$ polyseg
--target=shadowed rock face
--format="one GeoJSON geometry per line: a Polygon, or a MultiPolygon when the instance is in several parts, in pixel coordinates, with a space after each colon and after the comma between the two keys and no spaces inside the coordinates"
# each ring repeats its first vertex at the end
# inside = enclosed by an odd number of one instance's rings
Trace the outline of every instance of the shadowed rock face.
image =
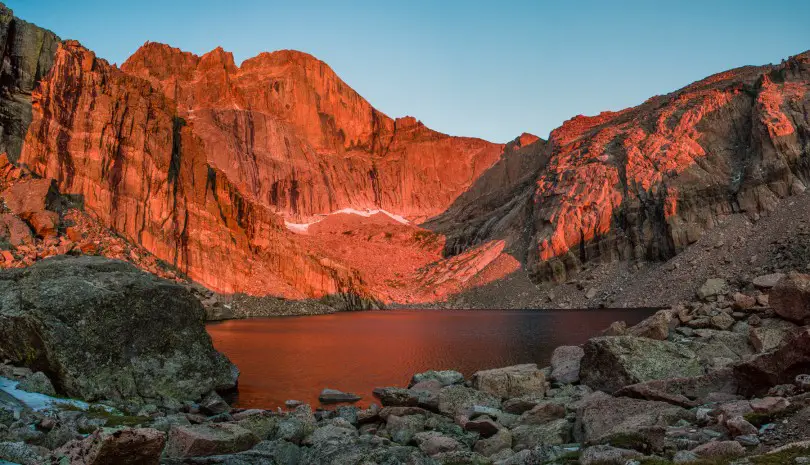
{"type": "Polygon", "coordinates": [[[0,153],[8,153],[10,160],[15,161],[20,153],[25,135],[32,118],[30,101],[32,92],[39,80],[49,72],[53,62],[53,57],[60,41],[56,34],[14,17],[12,11],[0,2],[0,50],[3,65],[0,71],[0,153]]]}
{"type": "Polygon", "coordinates": [[[203,325],[204,312],[199,301],[179,285],[155,277],[139,270],[129,263],[98,257],[72,257],[63,256],[40,261],[28,268],[0,271],[0,357],[47,373],[59,393],[87,400],[110,399],[127,401],[138,400],[160,404],[185,400],[195,401],[210,390],[227,390],[235,387],[238,371],[225,356],[215,351],[203,325]]]}

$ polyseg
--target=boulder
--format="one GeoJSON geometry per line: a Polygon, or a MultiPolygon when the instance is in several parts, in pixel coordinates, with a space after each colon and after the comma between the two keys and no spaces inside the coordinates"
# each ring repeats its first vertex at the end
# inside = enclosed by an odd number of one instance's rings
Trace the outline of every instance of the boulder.
{"type": "Polygon", "coordinates": [[[459,415],[469,415],[475,405],[479,406],[499,408],[501,403],[499,399],[488,393],[474,389],[459,385],[451,385],[441,389],[438,396],[438,411],[451,417],[459,415]]]}
{"type": "Polygon", "coordinates": [[[43,448],[27,444],[21,441],[19,442],[0,442],[0,463],[7,463],[25,465],[38,465],[44,463],[43,451],[46,456],[49,451],[43,448]]]}
{"type": "Polygon", "coordinates": [[[566,414],[566,407],[560,403],[550,402],[545,402],[537,405],[530,410],[521,414],[517,421],[517,424],[529,425],[533,424],[534,425],[544,424],[554,420],[564,418],[566,414]]]}
{"type": "Polygon", "coordinates": [[[691,418],[689,411],[677,406],[663,402],[649,401],[627,398],[616,398],[602,392],[595,392],[585,398],[577,410],[577,419],[574,428],[574,438],[586,444],[620,444],[624,447],[640,450],[658,450],[663,447],[666,428],[679,420],[691,418]]]}
{"type": "Polygon", "coordinates": [[[56,396],[56,392],[49,378],[43,372],[37,372],[25,377],[17,386],[18,389],[29,392],[39,393],[51,396],[56,396]]]}
{"type": "Polygon", "coordinates": [[[773,274],[762,275],[754,278],[752,282],[754,286],[760,289],[767,290],[772,288],[786,275],[783,273],[771,273],[773,274]]]}
{"type": "Polygon", "coordinates": [[[125,262],[90,256],[76,257],[60,256],[39,261],[28,268],[0,271],[0,358],[32,367],[48,376],[60,394],[87,400],[129,400],[157,404],[167,402],[173,405],[179,400],[195,401],[208,391],[232,389],[235,385],[238,372],[225,356],[215,350],[203,324],[203,310],[199,302],[183,287],[148,274],[125,262]]]}
{"type": "Polygon", "coordinates": [[[298,407],[286,417],[282,417],[276,424],[275,433],[276,438],[297,444],[299,444],[316,429],[316,420],[309,405],[303,405],[298,407]]]}
{"type": "Polygon", "coordinates": [[[716,315],[709,318],[709,323],[712,328],[719,330],[727,331],[735,324],[736,320],[730,315],[726,313],[720,313],[716,315]]]}
{"type": "Polygon", "coordinates": [[[389,435],[392,441],[405,445],[411,443],[417,433],[424,431],[425,427],[425,417],[422,415],[410,415],[402,416],[390,415],[387,419],[385,429],[389,435]]]}
{"type": "Polygon", "coordinates": [[[416,384],[431,380],[439,382],[443,386],[447,386],[455,384],[460,384],[464,382],[464,376],[457,371],[449,370],[437,371],[431,370],[426,372],[414,374],[410,382],[409,387],[411,387],[416,384]]]}
{"type": "Polygon", "coordinates": [[[780,397],[767,397],[763,398],[750,399],[750,405],[753,411],[758,413],[771,414],[782,411],[788,408],[791,404],[787,399],[780,397]]]}
{"type": "Polygon", "coordinates": [[[22,245],[31,244],[34,242],[34,238],[30,229],[26,223],[16,216],[12,214],[0,214],[0,238],[5,237],[11,247],[17,247],[22,245]]]}
{"type": "Polygon", "coordinates": [[[322,445],[330,443],[345,443],[358,436],[358,431],[347,422],[339,424],[325,424],[316,429],[304,440],[304,444],[311,445],[322,445]]]}
{"type": "Polygon", "coordinates": [[[230,411],[230,407],[216,392],[212,391],[205,396],[200,402],[200,410],[207,415],[211,416],[229,412],[230,411]]]}
{"type": "Polygon", "coordinates": [[[434,411],[438,411],[438,397],[440,390],[444,387],[440,381],[434,380],[426,380],[413,385],[408,389],[412,395],[416,397],[418,406],[434,411]]]}
{"type": "Polygon", "coordinates": [[[790,273],[782,279],[774,286],[769,295],[769,302],[775,313],[785,319],[799,323],[804,323],[810,321],[810,275],[797,273],[790,273]]]}
{"type": "Polygon", "coordinates": [[[12,213],[30,224],[38,236],[45,238],[56,237],[59,224],[59,216],[56,212],[60,206],[60,196],[54,180],[48,179],[27,179],[16,183],[1,193],[0,197],[12,213]]]}
{"type": "Polygon", "coordinates": [[[373,388],[372,394],[379,399],[383,406],[418,406],[419,400],[416,394],[408,389],[393,387],[373,388]]]}
{"type": "Polygon", "coordinates": [[[810,329],[804,329],[786,340],[781,346],[771,352],[759,355],[734,367],[734,371],[739,383],[741,394],[751,396],[766,392],[773,386],[784,384],[792,384],[797,376],[807,372],[807,368],[810,364],[810,329]]]}
{"type": "Polygon", "coordinates": [[[777,348],[788,338],[798,331],[798,327],[794,324],[784,320],[774,318],[774,319],[763,319],[758,326],[749,326],[749,338],[751,345],[755,348],[757,352],[769,352],[777,348]]]}
{"type": "Polygon", "coordinates": [[[734,416],[725,420],[725,425],[729,431],[732,437],[748,435],[752,435],[756,436],[758,433],[758,429],[753,425],[741,416],[734,416]]]}
{"type": "Polygon", "coordinates": [[[605,329],[602,333],[603,336],[621,336],[627,334],[627,325],[625,321],[615,321],[609,325],[609,327],[605,329]]]}
{"type": "Polygon", "coordinates": [[[278,416],[271,414],[271,412],[261,410],[256,413],[246,416],[242,416],[234,415],[234,418],[239,426],[252,432],[261,439],[269,438],[276,430],[279,420],[278,416]]]}
{"type": "Polygon", "coordinates": [[[718,358],[727,359],[734,362],[747,358],[754,353],[754,348],[749,342],[749,337],[746,331],[742,333],[712,329],[698,329],[694,331],[693,339],[687,346],[698,355],[701,361],[706,365],[716,368],[715,363],[718,358]]]}
{"type": "Polygon", "coordinates": [[[729,289],[727,282],[723,279],[719,278],[711,278],[706,280],[702,286],[697,290],[697,297],[702,300],[714,300],[718,295],[722,295],[728,293],[729,289]]]}
{"type": "Polygon", "coordinates": [[[688,377],[701,375],[703,371],[696,354],[683,346],[668,342],[630,336],[604,336],[591,339],[583,346],[585,354],[580,371],[581,382],[594,389],[613,392],[625,386],[651,380],[675,377],[688,377]]]}
{"type": "Polygon", "coordinates": [[[737,380],[731,368],[725,368],[694,377],[677,377],[654,380],[627,386],[614,393],[618,396],[623,396],[649,400],[662,401],[689,408],[697,406],[707,402],[708,397],[713,394],[722,393],[730,395],[736,394],[738,387],[737,380]]]}
{"type": "Polygon", "coordinates": [[[584,350],[578,346],[561,346],[556,348],[552,354],[551,361],[551,379],[559,383],[567,384],[578,382],[580,378],[580,367],[581,361],[584,356],[584,350]]]}
{"type": "Polygon", "coordinates": [[[431,457],[444,453],[456,451],[464,449],[464,446],[455,439],[446,435],[436,434],[430,434],[419,442],[419,449],[428,456],[431,457]]]}
{"type": "Polygon", "coordinates": [[[534,448],[540,446],[556,445],[565,444],[571,442],[572,436],[572,425],[567,419],[560,419],[541,425],[520,425],[511,430],[513,441],[513,450],[518,451],[534,448]]]}
{"type": "Polygon", "coordinates": [[[578,462],[582,465],[624,465],[634,459],[643,457],[643,454],[635,450],[618,448],[606,445],[596,445],[586,448],[582,453],[578,462]]]}
{"type": "Polygon", "coordinates": [[[757,304],[756,298],[739,292],[737,292],[732,296],[733,304],[733,308],[737,310],[749,310],[757,304]]]}
{"type": "Polygon", "coordinates": [[[64,463],[74,465],[155,465],[159,464],[161,455],[166,439],[164,433],[155,429],[143,428],[138,429],[124,428],[115,430],[98,430],[83,440],[69,442],[53,453],[54,459],[60,464],[64,463]]]}
{"type": "Polygon", "coordinates": [[[510,431],[506,429],[500,429],[493,435],[487,438],[483,438],[476,441],[473,450],[478,453],[486,457],[490,457],[499,452],[510,449],[512,445],[512,435],[510,431]]]}
{"type": "Polygon", "coordinates": [[[472,376],[472,386],[476,389],[485,392],[502,399],[517,397],[530,394],[541,395],[545,392],[545,377],[542,371],[538,369],[537,364],[524,364],[507,367],[478,371],[472,376]]]}
{"type": "Polygon", "coordinates": [[[171,429],[164,453],[167,457],[176,458],[195,457],[237,453],[251,448],[261,441],[252,432],[235,424],[229,423],[212,423],[187,426],[176,426],[171,429]]]}
{"type": "Polygon", "coordinates": [[[744,447],[739,443],[735,441],[713,441],[700,445],[691,451],[700,458],[707,459],[730,459],[744,456],[746,451],[744,447]]]}
{"type": "Polygon", "coordinates": [[[668,310],[661,310],[629,329],[628,335],[639,337],[643,337],[658,340],[667,340],[671,328],[676,327],[678,322],[677,317],[673,311],[668,310]]]}
{"type": "Polygon", "coordinates": [[[497,433],[502,427],[495,422],[487,418],[480,418],[475,420],[467,421],[464,425],[464,429],[471,432],[478,433],[481,437],[486,438],[490,437],[497,433]]]}
{"type": "Polygon", "coordinates": [[[502,405],[503,411],[513,414],[519,415],[533,408],[544,401],[542,396],[522,396],[504,401],[502,405]]]}
{"type": "Polygon", "coordinates": [[[324,404],[343,403],[351,403],[359,401],[362,397],[352,393],[348,393],[333,389],[324,388],[319,395],[319,401],[324,404]]]}

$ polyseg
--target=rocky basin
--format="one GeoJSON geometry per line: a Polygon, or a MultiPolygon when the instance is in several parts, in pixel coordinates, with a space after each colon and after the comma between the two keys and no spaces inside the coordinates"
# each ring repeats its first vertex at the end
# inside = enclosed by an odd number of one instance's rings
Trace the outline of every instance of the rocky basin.
{"type": "Polygon", "coordinates": [[[202,309],[183,287],[153,278],[125,264],[100,258],[48,259],[29,269],[4,273],[0,278],[4,291],[0,317],[16,326],[1,339],[4,358],[11,358],[0,369],[0,459],[18,463],[271,464],[665,464],[669,463],[738,464],[799,463],[810,455],[807,422],[810,418],[810,329],[799,325],[810,311],[804,304],[806,275],[791,273],[773,279],[770,286],[740,290],[719,281],[706,282],[698,300],[662,310],[632,328],[618,322],[580,347],[559,347],[549,360],[481,371],[468,378],[452,370],[415,373],[409,385],[380,387],[373,392],[378,402],[365,409],[342,402],[325,410],[289,400],[286,409],[269,410],[232,408],[216,391],[233,385],[232,366],[212,349],[202,329],[202,309]],[[91,402],[62,401],[52,396],[76,396],[91,402]],[[93,343],[78,349],[71,334],[93,343]],[[79,352],[85,360],[83,367],[75,361],[79,352]],[[126,295],[127,307],[114,304],[126,295]],[[116,364],[102,362],[101,351],[116,364]],[[149,322],[137,321],[138,315],[149,315],[149,322]],[[130,381],[139,389],[125,390],[130,381]]]}

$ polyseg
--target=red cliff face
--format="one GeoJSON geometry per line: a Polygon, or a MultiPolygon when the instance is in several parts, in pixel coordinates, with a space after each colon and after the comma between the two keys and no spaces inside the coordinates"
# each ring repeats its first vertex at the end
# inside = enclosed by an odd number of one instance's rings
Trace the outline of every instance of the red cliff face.
{"type": "Polygon", "coordinates": [[[262,54],[236,66],[231,54],[218,49],[199,57],[159,44],[146,44],[121,66],[126,73],[146,79],[177,104],[177,111],[204,145],[209,162],[224,172],[247,197],[292,221],[301,221],[346,208],[382,209],[413,219],[423,219],[441,212],[501,155],[502,146],[477,139],[450,137],[430,130],[412,117],[393,120],[375,109],[346,84],[324,63],[307,54],[288,50],[262,54]]]}
{"type": "Polygon", "coordinates": [[[777,66],[745,67],[716,75],[668,95],[653,98],[638,107],[590,118],[578,116],[551,133],[552,156],[547,166],[538,174],[533,195],[533,236],[527,258],[536,279],[554,278],[561,280],[590,260],[657,260],[669,258],[693,242],[721,216],[736,212],[754,215],[772,208],[775,199],[804,190],[810,178],[804,160],[808,155],[810,56],[806,52],[777,66]]]}
{"type": "Polygon", "coordinates": [[[4,250],[2,266],[17,266],[54,253],[99,253],[130,258],[143,267],[173,276],[173,269],[214,290],[301,299],[335,296],[351,308],[383,302],[425,303],[498,280],[526,267],[535,281],[564,280],[590,261],[663,260],[681,251],[717,222],[718,218],[737,211],[753,215],[772,209],[777,198],[804,190],[810,176],[806,161],[810,144],[810,55],[804,53],[777,66],[747,67],[718,74],[668,95],[655,97],[637,107],[590,117],[577,116],[553,132],[548,142],[526,133],[505,145],[435,133],[412,117],[392,119],[373,108],[320,60],[294,50],[264,53],[237,66],[231,54],[219,48],[201,57],[160,44],[147,43],[118,69],[75,42],[61,43],[41,30],[0,22],[0,37],[29,37],[10,42],[20,56],[2,73],[11,104],[0,97],[1,108],[26,107],[32,122],[25,133],[26,117],[0,121],[11,162],[0,167],[11,182],[0,179],[0,192],[11,201],[9,212],[0,207],[0,244],[7,240],[13,250],[4,250]],[[32,175],[46,178],[35,183],[40,189],[65,194],[84,208],[68,212],[41,205],[24,209],[26,189],[17,179],[32,175]],[[42,41],[43,48],[22,47],[32,38],[42,41]],[[18,161],[13,151],[25,134],[18,161]]]}
{"type": "Polygon", "coordinates": [[[397,223],[405,232],[394,237],[391,225],[352,241],[341,235],[356,251],[375,251],[368,255],[335,246],[332,230],[295,234],[284,223],[302,223],[343,208],[384,210],[410,218],[424,218],[443,210],[501,155],[502,146],[475,139],[455,138],[433,132],[411,117],[393,121],[370,107],[324,64],[307,55],[288,51],[262,55],[236,68],[230,55],[218,49],[200,58],[162,45],[148,44],[119,70],[74,42],[67,42],[57,50],[52,70],[32,96],[33,118],[19,162],[42,177],[55,179],[60,192],[80,196],[86,210],[105,225],[213,290],[301,298],[337,294],[372,299],[411,301],[420,291],[387,292],[387,283],[397,276],[408,290],[418,267],[441,259],[440,249],[419,240],[422,229],[397,223]],[[400,266],[384,265],[399,255],[400,266]]]}

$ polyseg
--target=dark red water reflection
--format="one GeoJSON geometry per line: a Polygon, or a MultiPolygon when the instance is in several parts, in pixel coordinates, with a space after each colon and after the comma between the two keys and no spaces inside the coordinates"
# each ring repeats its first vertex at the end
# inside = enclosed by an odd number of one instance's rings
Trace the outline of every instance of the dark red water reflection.
{"type": "Polygon", "coordinates": [[[454,311],[415,310],[411,311],[378,311],[303,317],[290,317],[233,321],[211,324],[207,327],[217,349],[228,355],[241,371],[237,405],[241,407],[271,408],[282,405],[289,398],[317,404],[317,394],[325,387],[354,392],[364,396],[361,406],[372,402],[371,389],[381,386],[405,386],[413,373],[434,369],[455,369],[468,376],[477,370],[531,362],[546,366],[554,348],[560,345],[579,344],[598,333],[614,321],[622,319],[633,325],[653,312],[648,310],[590,310],[542,311],[522,310],[454,311]]]}

